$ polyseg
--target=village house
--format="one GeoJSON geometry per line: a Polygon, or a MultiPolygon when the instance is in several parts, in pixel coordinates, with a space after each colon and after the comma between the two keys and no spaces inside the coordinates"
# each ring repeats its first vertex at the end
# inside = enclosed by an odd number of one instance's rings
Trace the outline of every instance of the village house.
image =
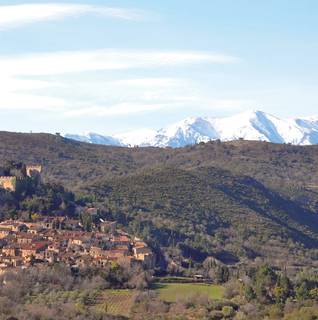
{"type": "Polygon", "coordinates": [[[94,265],[93,260],[94,262],[94,258],[88,254],[84,254],[86,255],[82,255],[76,259],[76,266],[79,268],[86,268],[91,266],[94,265]]]}
{"type": "Polygon", "coordinates": [[[44,229],[41,234],[42,237],[46,240],[52,241],[57,240],[58,236],[58,232],[55,230],[48,229],[46,230],[44,229]]]}
{"type": "Polygon", "coordinates": [[[92,216],[96,216],[98,213],[98,209],[93,207],[89,208],[86,208],[85,212],[90,215],[92,216]]]}
{"type": "Polygon", "coordinates": [[[18,267],[23,265],[23,258],[22,258],[18,256],[1,256],[0,259],[0,269],[4,269],[10,267],[18,267]]]}
{"type": "Polygon", "coordinates": [[[47,242],[35,242],[37,243],[23,245],[20,247],[21,255],[24,258],[36,257],[38,253],[43,252],[47,247],[47,242]]]}
{"type": "Polygon", "coordinates": [[[104,268],[109,265],[110,261],[109,257],[107,256],[97,256],[99,257],[95,257],[93,261],[93,265],[98,268],[104,268]]]}
{"type": "Polygon", "coordinates": [[[29,227],[28,228],[27,232],[33,234],[39,234],[43,229],[44,228],[40,225],[36,224],[37,225],[32,225],[29,227]]]}
{"type": "Polygon", "coordinates": [[[47,249],[43,251],[43,260],[44,260],[50,264],[52,264],[59,261],[59,252],[54,251],[56,250],[50,250],[48,247],[47,249]]]}
{"type": "Polygon", "coordinates": [[[133,248],[134,258],[139,261],[141,261],[144,266],[150,269],[154,267],[155,263],[155,258],[150,248],[146,246],[138,246],[140,247],[135,247],[133,248]]]}
{"type": "Polygon", "coordinates": [[[114,234],[116,230],[117,224],[116,222],[108,221],[104,221],[99,224],[99,228],[101,232],[109,234],[114,234]]]}
{"type": "Polygon", "coordinates": [[[12,234],[12,231],[9,229],[0,227],[0,239],[2,239],[6,237],[11,234],[12,234]]]}
{"type": "Polygon", "coordinates": [[[19,247],[15,244],[12,244],[8,245],[3,248],[2,247],[1,253],[5,256],[14,257],[12,256],[17,256],[19,251],[19,247]]]}
{"type": "Polygon", "coordinates": [[[111,250],[114,251],[122,252],[126,254],[128,254],[131,250],[131,245],[117,245],[113,247],[112,246],[111,250]]]}
{"type": "Polygon", "coordinates": [[[37,240],[38,240],[42,239],[37,236],[36,235],[25,232],[18,232],[14,234],[15,239],[16,237],[16,242],[22,244],[29,244],[37,240]]]}
{"type": "Polygon", "coordinates": [[[64,221],[67,219],[64,217],[43,217],[38,223],[42,228],[47,229],[63,229],[64,227],[64,221]]]}
{"type": "Polygon", "coordinates": [[[22,258],[18,256],[14,256],[10,257],[7,261],[7,263],[13,267],[15,267],[22,266],[23,264],[23,258],[22,258]]]}
{"type": "Polygon", "coordinates": [[[110,242],[111,242],[113,246],[122,245],[130,245],[132,241],[127,235],[115,235],[111,237],[110,242]]]}
{"type": "Polygon", "coordinates": [[[76,231],[74,230],[81,230],[82,228],[79,220],[71,219],[66,219],[63,221],[63,225],[64,229],[72,230],[76,231]]]}
{"type": "Polygon", "coordinates": [[[93,257],[95,258],[96,257],[101,256],[104,250],[102,248],[94,246],[93,245],[90,249],[90,250],[89,254],[93,257]]]}
{"type": "Polygon", "coordinates": [[[2,229],[6,229],[14,232],[18,232],[25,231],[27,230],[27,226],[25,224],[18,221],[12,220],[7,220],[0,223],[0,228],[2,229]]]}
{"type": "Polygon", "coordinates": [[[60,253],[62,246],[60,242],[56,241],[55,242],[51,242],[48,246],[48,250],[49,250],[58,254],[59,253],[60,253]]]}

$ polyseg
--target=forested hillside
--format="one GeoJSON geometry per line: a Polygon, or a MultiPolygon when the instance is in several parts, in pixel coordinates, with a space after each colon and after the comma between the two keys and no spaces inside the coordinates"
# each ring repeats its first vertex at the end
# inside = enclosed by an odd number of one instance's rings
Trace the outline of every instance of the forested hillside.
{"type": "Polygon", "coordinates": [[[159,263],[168,264],[172,262],[181,268],[188,268],[192,263],[200,265],[206,257],[211,256],[228,265],[261,259],[277,266],[298,264],[303,265],[313,264],[317,255],[318,229],[318,146],[305,147],[244,141],[222,143],[217,141],[178,149],[109,147],[82,143],[47,134],[23,134],[2,132],[0,136],[0,162],[11,160],[43,164],[44,168],[43,178],[46,182],[59,183],[80,196],[87,195],[110,215],[130,230],[145,237],[164,259],[159,263]]]}

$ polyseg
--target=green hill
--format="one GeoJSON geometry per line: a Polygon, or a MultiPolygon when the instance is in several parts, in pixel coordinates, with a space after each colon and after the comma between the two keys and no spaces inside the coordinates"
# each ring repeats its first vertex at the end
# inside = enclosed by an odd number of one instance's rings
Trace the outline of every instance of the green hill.
{"type": "Polygon", "coordinates": [[[317,255],[318,231],[318,146],[301,147],[297,146],[272,144],[261,142],[240,141],[224,143],[213,142],[177,149],[107,147],[76,142],[57,136],[45,134],[22,134],[1,132],[0,137],[0,159],[22,161],[26,163],[41,163],[44,167],[44,180],[51,183],[60,183],[75,193],[79,192],[94,195],[96,202],[105,209],[105,212],[115,218],[130,230],[145,237],[161,255],[163,263],[171,261],[185,268],[189,267],[189,261],[201,262],[209,255],[227,264],[241,263],[254,261],[258,257],[277,266],[290,265],[311,265],[317,255]]]}

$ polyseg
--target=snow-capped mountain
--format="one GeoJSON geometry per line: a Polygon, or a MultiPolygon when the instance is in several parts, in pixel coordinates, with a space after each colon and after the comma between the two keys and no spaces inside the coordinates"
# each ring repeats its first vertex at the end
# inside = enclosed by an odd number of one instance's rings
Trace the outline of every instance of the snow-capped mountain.
{"type": "Polygon", "coordinates": [[[121,146],[134,146],[181,147],[207,141],[219,139],[223,141],[227,141],[240,139],[251,140],[266,141],[276,143],[291,143],[297,145],[305,145],[318,144],[318,117],[287,119],[281,119],[261,111],[248,111],[233,116],[221,118],[211,118],[191,117],[159,130],[145,129],[116,135],[113,137],[100,135],[92,133],[81,135],[77,135],[65,134],[66,138],[92,143],[121,146]]]}
{"type": "Polygon", "coordinates": [[[110,136],[105,136],[98,134],[90,132],[89,132],[82,135],[72,134],[65,134],[63,135],[64,137],[69,139],[78,141],[83,142],[97,144],[106,145],[121,146],[125,146],[122,142],[114,137],[110,136]]]}
{"type": "Polygon", "coordinates": [[[243,113],[229,117],[218,119],[210,119],[210,122],[219,134],[219,139],[226,141],[242,138],[246,140],[258,140],[276,143],[288,143],[299,144],[303,135],[303,133],[300,127],[296,126],[289,120],[283,120],[269,114],[267,114],[261,111],[248,111],[243,113]]]}
{"type": "Polygon", "coordinates": [[[165,128],[157,131],[152,130],[144,131],[145,132],[139,131],[115,136],[125,144],[131,146],[135,145],[144,146],[149,146],[164,147],[168,146],[173,147],[180,147],[191,144],[195,144],[204,141],[214,140],[218,138],[218,133],[214,129],[209,121],[202,118],[188,118],[165,128]],[[141,133],[145,133],[144,136],[137,135],[141,133]],[[139,136],[139,139],[135,138],[139,136]]]}

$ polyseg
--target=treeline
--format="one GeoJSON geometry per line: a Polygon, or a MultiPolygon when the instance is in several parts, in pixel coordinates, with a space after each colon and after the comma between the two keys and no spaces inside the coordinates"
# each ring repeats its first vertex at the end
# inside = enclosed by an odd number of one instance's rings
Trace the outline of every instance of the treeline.
{"type": "Polygon", "coordinates": [[[300,272],[294,280],[289,279],[284,272],[279,272],[266,265],[262,265],[255,268],[250,268],[249,272],[242,278],[233,278],[224,285],[225,289],[224,298],[220,300],[212,300],[203,295],[197,295],[182,299],[177,299],[176,302],[165,302],[160,299],[152,292],[145,292],[137,297],[131,318],[135,320],[141,320],[164,319],[168,320],[181,319],[240,320],[313,320],[318,319],[318,272],[311,270],[304,270],[300,272]]]}
{"type": "Polygon", "coordinates": [[[314,269],[304,269],[298,273],[294,279],[290,279],[284,271],[277,271],[266,264],[257,268],[251,268],[247,274],[240,279],[235,280],[233,279],[226,284],[226,289],[225,296],[230,299],[238,302],[240,306],[240,314],[242,318],[247,320],[258,319],[275,319],[294,320],[299,319],[306,320],[317,319],[318,315],[318,272],[314,269]]]}

